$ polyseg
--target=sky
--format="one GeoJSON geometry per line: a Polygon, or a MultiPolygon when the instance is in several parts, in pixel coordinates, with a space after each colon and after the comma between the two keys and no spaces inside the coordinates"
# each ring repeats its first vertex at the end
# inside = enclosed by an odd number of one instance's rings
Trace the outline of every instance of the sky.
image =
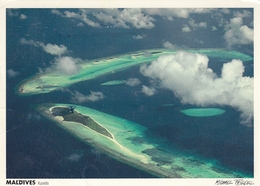
{"type": "MultiPolygon", "coordinates": [[[[98,51],[89,50],[85,53],[97,54],[92,56],[77,55],[77,48],[71,43],[72,39],[55,40],[43,35],[19,34],[17,42],[20,47],[34,48],[48,56],[51,60],[37,67],[37,72],[48,72],[54,70],[69,76],[77,74],[81,68],[79,64],[91,58],[98,57],[98,52],[107,53],[107,56],[135,50],[154,48],[166,48],[183,50],[174,55],[163,56],[154,61],[149,65],[142,65],[139,72],[150,80],[150,84],[144,84],[138,79],[133,77],[127,81],[126,85],[133,86],[141,85],[140,92],[150,97],[158,93],[158,87],[170,90],[184,104],[192,104],[198,106],[208,106],[212,105],[231,106],[241,112],[241,123],[246,124],[252,123],[253,117],[253,76],[244,76],[246,68],[242,61],[234,59],[225,63],[217,73],[209,66],[210,62],[207,56],[187,53],[184,49],[193,48],[225,48],[229,50],[238,50],[253,56],[254,26],[253,9],[201,8],[184,8],[162,9],[158,8],[148,9],[137,8],[119,9],[114,9],[45,9],[44,13],[54,20],[54,28],[49,28],[48,21],[37,20],[30,10],[22,9],[7,9],[7,17],[22,24],[34,24],[35,28],[45,28],[59,36],[66,35],[71,38],[81,34],[81,41],[86,36],[90,36],[93,40],[86,38],[85,44],[88,49],[93,42],[93,49],[98,51]]],[[[71,95],[71,100],[76,103],[92,101],[98,101],[105,98],[102,92],[92,90],[86,95],[80,92],[67,90],[71,95]]],[[[22,75],[20,70],[10,67],[7,71],[7,77],[12,78],[22,75]]]]}

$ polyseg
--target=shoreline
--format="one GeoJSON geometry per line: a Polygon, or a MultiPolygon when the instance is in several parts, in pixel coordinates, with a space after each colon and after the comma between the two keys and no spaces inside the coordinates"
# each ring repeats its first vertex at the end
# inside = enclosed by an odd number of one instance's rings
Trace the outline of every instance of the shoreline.
{"type": "MultiPolygon", "coordinates": [[[[109,140],[110,140],[114,143],[122,150],[127,154],[131,154],[130,157],[135,157],[140,159],[143,163],[148,164],[148,160],[145,156],[137,154],[133,152],[126,147],[119,143],[116,139],[114,135],[114,134],[101,124],[95,120],[96,119],[89,117],[100,126],[104,128],[111,134],[112,138],[110,138],[107,136],[94,130],[89,127],[84,125],[84,127],[86,127],[92,131],[100,135],[101,135],[109,140]]],[[[61,116],[55,116],[51,115],[49,116],[53,118],[51,119],[57,120],[59,122],[65,123],[63,122],[70,123],[79,123],[77,122],[71,121],[67,121],[61,116]],[[64,119],[61,119],[62,118],[64,119]]],[[[48,109],[52,114],[52,109],[55,108],[57,108],[54,106],[48,109]]],[[[57,107],[62,107],[63,106],[59,106],[57,107]]],[[[65,105],[64,107],[66,108],[65,105]]]]}

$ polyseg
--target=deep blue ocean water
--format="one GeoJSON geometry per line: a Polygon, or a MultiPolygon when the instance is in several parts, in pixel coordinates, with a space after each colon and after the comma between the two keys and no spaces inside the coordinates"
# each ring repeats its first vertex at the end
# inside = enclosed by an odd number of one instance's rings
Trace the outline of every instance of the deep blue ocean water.
{"type": "MultiPolygon", "coordinates": [[[[154,176],[118,161],[83,143],[67,133],[48,120],[44,118],[33,109],[33,105],[51,102],[72,103],[70,93],[66,91],[56,91],[46,94],[27,96],[18,96],[15,92],[15,87],[23,80],[38,72],[38,67],[45,68],[49,66],[49,62],[53,60],[53,56],[46,54],[42,49],[27,45],[22,46],[18,41],[22,38],[31,39],[45,43],[63,44],[71,50],[70,56],[85,59],[93,59],[137,50],[162,47],[162,42],[166,36],[171,37],[170,32],[160,35],[156,34],[160,30],[141,30],[147,37],[141,41],[134,41],[131,35],[137,35],[140,30],[116,28],[96,30],[90,27],[76,28],[76,23],[65,20],[50,13],[50,10],[45,9],[38,11],[26,9],[22,12],[32,19],[23,21],[7,16],[7,69],[12,69],[20,73],[16,78],[7,78],[6,96],[7,104],[7,137],[6,141],[7,147],[7,178],[121,178],[154,177],[154,176]]],[[[106,97],[98,102],[92,102],[80,103],[85,106],[132,121],[147,127],[147,137],[152,135],[169,142],[169,144],[185,153],[198,154],[206,159],[215,159],[222,162],[224,166],[243,171],[253,176],[254,161],[253,152],[253,128],[239,124],[239,113],[231,107],[221,107],[227,111],[223,115],[201,118],[189,117],[181,114],[179,110],[195,106],[181,104],[170,90],[161,89],[152,97],[148,97],[141,93],[141,86],[131,87],[126,85],[100,86],[100,84],[111,80],[126,79],[134,77],[139,79],[143,85],[149,85],[149,79],[141,75],[139,71],[140,66],[136,66],[120,72],[110,74],[91,80],[77,83],[69,87],[69,91],[77,91],[85,95],[89,95],[91,91],[101,91],[106,97]],[[163,104],[174,104],[171,106],[163,106],[163,104]]],[[[209,65],[218,75],[221,71],[222,63],[211,59],[209,65]]],[[[253,61],[245,63],[245,75],[253,77],[253,61]]],[[[204,47],[222,47],[219,42],[212,45],[218,38],[212,38],[213,41],[208,41],[204,47]]],[[[180,45],[183,38],[179,38],[176,32],[175,41],[180,45]]],[[[190,42],[186,37],[182,44],[186,45],[190,42]]],[[[248,48],[240,48],[241,51],[247,52],[248,48]]],[[[196,47],[194,43],[189,47],[196,47]]],[[[161,26],[165,25],[162,19],[161,26]]]]}

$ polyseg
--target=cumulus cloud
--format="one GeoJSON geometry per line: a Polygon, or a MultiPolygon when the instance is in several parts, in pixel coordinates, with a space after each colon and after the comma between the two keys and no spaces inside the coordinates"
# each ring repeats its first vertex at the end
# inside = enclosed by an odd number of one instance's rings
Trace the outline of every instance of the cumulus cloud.
{"type": "Polygon", "coordinates": [[[46,52],[53,55],[61,55],[67,52],[67,47],[63,45],[59,45],[53,44],[48,43],[47,45],[42,45],[42,47],[44,50],[46,52]]]}
{"type": "Polygon", "coordinates": [[[225,28],[225,31],[224,38],[227,44],[227,47],[231,48],[234,45],[239,45],[252,44],[253,42],[254,36],[254,32],[253,28],[249,28],[247,25],[243,25],[243,21],[241,17],[237,17],[230,19],[230,23],[227,24],[225,28]]]}
{"type": "Polygon", "coordinates": [[[138,78],[129,78],[128,80],[127,78],[126,85],[132,86],[136,86],[142,83],[141,82],[138,78]]]}
{"type": "Polygon", "coordinates": [[[19,72],[14,71],[13,69],[8,69],[7,72],[8,77],[13,78],[11,77],[15,77],[20,74],[19,73],[19,72]]]}
{"type": "Polygon", "coordinates": [[[51,44],[49,43],[46,45],[44,45],[44,43],[38,41],[30,40],[26,40],[25,38],[21,38],[20,41],[21,44],[26,45],[31,45],[36,47],[40,47],[46,52],[52,55],[60,55],[64,54],[69,51],[68,50],[66,46],[62,45],[51,44]]]}
{"type": "Polygon", "coordinates": [[[105,25],[112,25],[116,27],[130,28],[130,26],[131,26],[138,29],[143,28],[149,29],[154,27],[153,21],[155,21],[155,19],[149,15],[146,14],[141,11],[141,9],[137,8],[132,8],[128,9],[124,9],[122,10],[116,9],[102,9],[100,12],[94,13],[94,16],[105,25]]]}
{"type": "Polygon", "coordinates": [[[46,70],[53,70],[57,71],[62,74],[67,75],[74,75],[78,73],[81,69],[81,66],[77,64],[77,63],[82,60],[78,58],[74,58],[66,56],[64,57],[60,57],[55,59],[54,62],[50,68],[46,70]]]}
{"type": "Polygon", "coordinates": [[[21,14],[19,18],[23,20],[23,19],[27,19],[27,16],[23,14],[21,14]]]}
{"type": "Polygon", "coordinates": [[[7,10],[6,8],[7,14],[7,15],[11,17],[15,17],[19,16],[19,13],[15,11],[13,10],[15,9],[12,9],[8,8],[7,10]]]}
{"type": "Polygon", "coordinates": [[[207,23],[206,22],[202,22],[196,23],[194,19],[191,18],[189,21],[189,25],[194,29],[201,28],[207,28],[207,23]]]}
{"type": "Polygon", "coordinates": [[[70,18],[77,19],[92,27],[100,27],[100,24],[97,22],[95,22],[89,19],[86,12],[85,12],[81,10],[79,10],[81,11],[76,13],[74,12],[66,11],[62,12],[58,10],[55,9],[51,11],[52,13],[65,18],[70,18]]]}
{"type": "Polygon", "coordinates": [[[144,14],[139,8],[130,8],[128,9],[98,9],[90,11],[86,9],[81,9],[77,12],[73,12],[67,11],[62,12],[58,10],[52,10],[52,13],[65,18],[70,18],[77,19],[92,27],[101,27],[101,25],[111,26],[116,27],[129,28],[133,27],[138,29],[143,28],[149,29],[153,27],[154,27],[153,21],[155,21],[155,19],[149,15],[144,14]],[[90,15],[94,19],[92,20],[89,19],[90,15]]]}
{"type": "Polygon", "coordinates": [[[73,91],[75,92],[70,92],[72,95],[72,102],[77,103],[90,102],[88,101],[93,102],[98,101],[104,98],[104,96],[102,92],[98,92],[90,91],[92,92],[88,95],[85,95],[78,92],[79,91],[73,91]]]}
{"type": "MultiPolygon", "coordinates": [[[[252,123],[253,115],[253,78],[247,77],[243,77],[244,67],[242,61],[234,59],[230,62],[224,64],[222,70],[221,76],[219,78],[208,66],[208,57],[204,55],[185,52],[186,51],[181,51],[173,55],[167,55],[161,56],[156,60],[152,62],[150,66],[144,65],[141,66],[140,70],[142,74],[156,81],[160,87],[168,89],[172,91],[176,97],[178,97],[183,104],[192,104],[200,106],[219,105],[227,105],[238,109],[241,113],[241,122],[247,124],[252,123]]],[[[143,88],[146,89],[150,88],[143,88]]]]}
{"type": "Polygon", "coordinates": [[[183,25],[182,30],[184,32],[191,32],[193,30],[197,30],[199,28],[207,28],[207,24],[206,22],[202,22],[196,23],[194,19],[191,18],[188,22],[188,26],[187,24],[183,25]]]}
{"type": "Polygon", "coordinates": [[[211,30],[214,31],[219,30],[214,26],[213,25],[211,30]]]}
{"type": "Polygon", "coordinates": [[[32,40],[26,40],[25,38],[21,38],[20,41],[21,44],[26,45],[32,45],[36,47],[38,47],[42,44],[40,42],[32,40]]]}
{"type": "Polygon", "coordinates": [[[183,32],[191,32],[191,30],[189,26],[188,25],[184,25],[182,29],[183,32]]]}
{"type": "Polygon", "coordinates": [[[171,49],[175,49],[179,48],[177,45],[173,44],[168,41],[164,41],[166,42],[163,42],[163,47],[166,48],[171,49]]]}
{"type": "Polygon", "coordinates": [[[140,29],[142,28],[146,29],[150,29],[154,27],[154,23],[156,20],[156,16],[160,16],[170,21],[174,20],[175,17],[180,18],[189,18],[190,14],[205,14],[214,12],[218,9],[204,8],[146,8],[131,8],[119,9],[115,8],[113,9],[107,8],[105,9],[91,9],[91,11],[88,9],[80,9],[76,11],[68,11],[52,10],[52,13],[65,18],[73,19],[77,19],[92,27],[100,27],[104,26],[109,27],[134,28],[140,29]]]}
{"type": "Polygon", "coordinates": [[[142,39],[147,36],[144,34],[143,35],[139,35],[133,36],[133,39],[140,40],[138,39],[142,39]]]}
{"type": "Polygon", "coordinates": [[[143,9],[141,10],[147,14],[152,15],[156,15],[165,17],[170,20],[174,19],[173,18],[173,17],[182,18],[187,18],[191,15],[189,14],[202,14],[209,13],[215,9],[205,8],[153,8],[149,9],[149,8],[147,9],[143,9]]]}
{"type": "Polygon", "coordinates": [[[27,19],[27,16],[23,14],[19,14],[16,9],[10,9],[10,8],[5,11],[7,11],[7,15],[11,17],[17,17],[22,20],[25,19],[27,19]]]}
{"type": "Polygon", "coordinates": [[[79,27],[83,27],[85,25],[82,23],[78,23],[77,26],[79,27]]]}
{"type": "Polygon", "coordinates": [[[187,48],[187,47],[183,45],[181,46],[175,45],[177,44],[172,44],[171,42],[167,41],[163,41],[163,47],[165,48],[174,50],[187,48]]]}
{"type": "Polygon", "coordinates": [[[152,87],[150,87],[143,85],[142,88],[142,92],[148,96],[151,96],[155,94],[156,93],[156,89],[152,87]]]}
{"type": "Polygon", "coordinates": [[[234,15],[233,13],[234,17],[242,17],[240,18],[248,17],[252,16],[252,13],[251,12],[247,10],[243,10],[242,12],[238,11],[234,11],[234,15]]]}

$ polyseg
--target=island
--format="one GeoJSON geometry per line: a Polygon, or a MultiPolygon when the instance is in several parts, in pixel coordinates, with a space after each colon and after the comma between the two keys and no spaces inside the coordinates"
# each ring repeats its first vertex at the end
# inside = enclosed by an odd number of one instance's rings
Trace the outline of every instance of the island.
{"type": "MultiPolygon", "coordinates": [[[[21,82],[16,88],[19,95],[29,95],[46,93],[66,87],[78,82],[93,79],[106,74],[115,72],[126,69],[130,67],[150,62],[157,59],[160,55],[175,54],[178,50],[173,50],[163,48],[165,49],[156,49],[137,51],[133,52],[99,59],[89,60],[80,64],[81,69],[77,74],[71,75],[64,75],[57,71],[53,71],[37,74],[21,82]]],[[[221,61],[229,61],[233,59],[239,59],[243,61],[243,62],[247,61],[252,60],[252,57],[242,53],[235,51],[231,51],[223,49],[186,49],[185,51],[193,53],[198,53],[206,55],[210,58],[211,57],[217,58],[221,61]]]]}
{"type": "Polygon", "coordinates": [[[174,178],[246,178],[251,176],[249,175],[226,167],[216,160],[211,160],[207,158],[201,157],[197,154],[193,154],[184,152],[177,148],[173,148],[173,145],[170,146],[165,140],[159,139],[157,135],[152,136],[148,136],[146,132],[148,129],[138,124],[119,117],[115,116],[79,105],[71,105],[59,103],[51,103],[45,104],[36,105],[35,108],[38,112],[77,138],[117,160],[125,163],[138,169],[151,173],[157,177],[174,178]]]}

